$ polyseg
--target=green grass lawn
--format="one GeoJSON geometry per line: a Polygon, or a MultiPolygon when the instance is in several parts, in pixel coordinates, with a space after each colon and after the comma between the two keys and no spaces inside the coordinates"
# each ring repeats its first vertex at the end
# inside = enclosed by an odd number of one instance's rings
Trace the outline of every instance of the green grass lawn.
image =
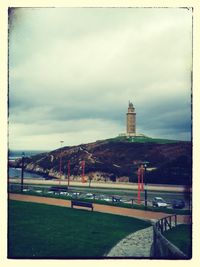
{"type": "Polygon", "coordinates": [[[127,137],[125,136],[118,136],[113,138],[107,139],[107,141],[112,142],[128,142],[145,143],[152,143],[165,144],[174,143],[183,142],[179,140],[173,140],[157,138],[153,138],[146,136],[127,137]]]}
{"type": "Polygon", "coordinates": [[[178,226],[174,228],[165,232],[164,235],[169,241],[177,247],[183,252],[190,257],[191,257],[192,241],[192,232],[191,225],[182,224],[180,225],[176,225],[178,226]]]}
{"type": "Polygon", "coordinates": [[[11,258],[92,258],[101,258],[120,240],[132,232],[148,227],[150,224],[141,220],[123,216],[107,214],[82,210],[32,203],[9,200],[8,247],[8,257],[11,258]]]}

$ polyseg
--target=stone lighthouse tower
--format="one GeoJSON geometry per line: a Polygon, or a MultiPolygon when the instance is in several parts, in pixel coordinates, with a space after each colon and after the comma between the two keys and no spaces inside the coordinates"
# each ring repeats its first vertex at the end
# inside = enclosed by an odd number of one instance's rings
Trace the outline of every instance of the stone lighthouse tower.
{"type": "Polygon", "coordinates": [[[127,136],[135,136],[136,134],[136,117],[135,108],[134,108],[132,103],[129,100],[129,103],[127,115],[127,136]]]}

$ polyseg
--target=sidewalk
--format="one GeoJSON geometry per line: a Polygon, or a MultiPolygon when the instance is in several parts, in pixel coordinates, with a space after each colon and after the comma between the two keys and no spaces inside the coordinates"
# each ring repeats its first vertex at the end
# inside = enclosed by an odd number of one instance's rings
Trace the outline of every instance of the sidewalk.
{"type": "MultiPolygon", "coordinates": [[[[142,219],[146,220],[155,221],[167,216],[169,216],[169,214],[158,212],[147,211],[134,209],[117,207],[115,206],[102,205],[98,204],[93,204],[94,208],[94,211],[98,212],[115,214],[118,215],[133,217],[142,219]]],[[[9,195],[9,199],[14,200],[32,202],[58,206],[67,207],[71,207],[71,201],[69,200],[60,199],[44,197],[27,195],[10,193],[9,195]]],[[[177,215],[177,222],[180,223],[189,223],[190,219],[190,215],[177,215]]],[[[78,209],[80,208],[82,207],[78,207],[78,209]]]]}

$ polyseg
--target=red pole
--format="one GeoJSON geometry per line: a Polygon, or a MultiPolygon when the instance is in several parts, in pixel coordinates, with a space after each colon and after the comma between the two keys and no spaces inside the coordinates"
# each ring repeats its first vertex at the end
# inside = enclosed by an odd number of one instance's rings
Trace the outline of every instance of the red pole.
{"type": "Polygon", "coordinates": [[[140,179],[141,171],[139,166],[138,171],[138,204],[141,204],[140,193],[140,179]]]}
{"type": "Polygon", "coordinates": [[[84,179],[85,173],[84,174],[85,168],[85,161],[82,161],[82,183],[86,182],[85,181],[84,179]]]}
{"type": "Polygon", "coordinates": [[[62,159],[62,153],[60,156],[60,166],[59,170],[60,174],[59,184],[60,186],[61,180],[61,173],[62,159]]]}
{"type": "Polygon", "coordinates": [[[68,162],[68,186],[69,188],[70,176],[70,159],[68,162]]]}

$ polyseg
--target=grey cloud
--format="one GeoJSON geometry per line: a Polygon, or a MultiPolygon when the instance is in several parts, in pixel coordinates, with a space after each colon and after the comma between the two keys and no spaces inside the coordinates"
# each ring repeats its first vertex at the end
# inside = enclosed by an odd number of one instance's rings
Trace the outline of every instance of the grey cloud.
{"type": "MultiPolygon", "coordinates": [[[[107,134],[114,135],[125,131],[125,122],[128,100],[132,101],[136,108],[138,126],[138,130],[146,133],[172,137],[178,132],[183,139],[190,135],[190,90],[191,86],[190,75],[192,58],[191,47],[191,37],[192,21],[191,10],[176,9],[126,9],[104,8],[100,9],[82,8],[67,8],[53,9],[41,8],[37,9],[19,8],[14,13],[9,40],[9,100],[10,126],[15,125],[12,129],[13,134],[20,135],[20,130],[31,136],[31,131],[26,129],[26,124],[32,132],[38,135],[40,131],[47,136],[53,133],[57,134],[72,133],[75,126],[77,133],[81,130],[77,127],[79,123],[81,129],[88,131],[88,136],[93,136],[93,123],[103,137],[107,134]],[[107,129],[109,124],[113,124],[111,129],[107,129]]],[[[70,142],[75,143],[72,137],[70,142]]]]}

